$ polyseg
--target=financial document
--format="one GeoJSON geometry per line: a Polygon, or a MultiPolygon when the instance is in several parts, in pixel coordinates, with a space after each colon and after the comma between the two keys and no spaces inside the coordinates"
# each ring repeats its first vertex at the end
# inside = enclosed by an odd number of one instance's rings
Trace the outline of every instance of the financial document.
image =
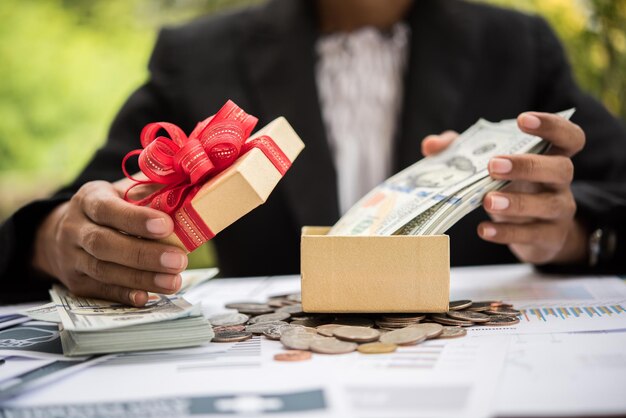
{"type": "Polygon", "coordinates": [[[489,268],[469,267],[454,269],[451,274],[451,299],[497,299],[505,300],[521,311],[519,324],[508,327],[471,327],[467,332],[473,335],[500,334],[527,334],[596,331],[626,329],[626,286],[623,280],[616,277],[567,277],[539,274],[528,265],[498,267],[494,266],[489,268]]]}
{"type": "MultiPolygon", "coordinates": [[[[564,416],[626,413],[626,400],[621,384],[626,368],[626,316],[622,313],[626,283],[617,277],[549,277],[538,275],[529,265],[453,268],[451,276],[451,298],[503,299],[512,303],[530,318],[512,327],[486,328],[470,327],[468,337],[452,340],[432,340],[388,354],[313,355],[311,360],[295,363],[273,361],[274,354],[285,351],[279,342],[257,337],[238,343],[213,343],[197,348],[120,355],[9,401],[0,402],[0,410],[11,416],[57,417],[75,415],[127,418],[141,416],[201,416],[364,417],[422,417],[564,416]],[[580,308],[579,317],[555,308],[580,308]]],[[[271,296],[299,292],[300,284],[297,275],[232,279],[216,279],[191,289],[184,296],[192,303],[202,302],[203,311],[208,315],[226,312],[225,303],[241,301],[264,301],[271,296]]]]}

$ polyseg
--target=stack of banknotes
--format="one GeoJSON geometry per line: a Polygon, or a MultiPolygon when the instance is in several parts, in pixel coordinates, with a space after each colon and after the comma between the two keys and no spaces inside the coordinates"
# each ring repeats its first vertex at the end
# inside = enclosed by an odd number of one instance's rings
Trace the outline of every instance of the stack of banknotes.
{"type": "MultiPolygon", "coordinates": [[[[508,182],[491,179],[487,167],[490,159],[496,156],[528,153],[541,154],[547,151],[550,144],[539,137],[527,134],[520,130],[515,119],[505,120],[495,123],[481,119],[464,132],[444,151],[436,155],[424,158],[389,178],[360,199],[330,230],[329,235],[433,235],[442,234],[468,213],[480,206],[486,193],[503,188],[508,182]]],[[[573,108],[557,114],[568,119],[574,112],[573,108]]]]}
{"type": "Polygon", "coordinates": [[[169,349],[196,346],[209,342],[215,335],[208,320],[203,316],[199,305],[193,305],[183,298],[184,294],[189,288],[216,275],[218,269],[205,269],[202,274],[184,275],[182,288],[180,292],[174,295],[150,294],[149,301],[143,308],[137,308],[102,300],[75,296],[62,286],[54,285],[50,291],[52,303],[31,310],[26,313],[36,319],[59,323],[62,344],[64,355],[72,357],[96,354],[169,349]]]}

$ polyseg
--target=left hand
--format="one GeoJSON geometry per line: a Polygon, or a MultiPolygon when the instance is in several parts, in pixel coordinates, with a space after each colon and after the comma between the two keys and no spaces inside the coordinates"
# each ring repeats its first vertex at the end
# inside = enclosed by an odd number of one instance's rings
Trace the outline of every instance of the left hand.
{"type": "MultiPolygon", "coordinates": [[[[584,148],[585,134],[577,124],[555,114],[535,112],[526,112],[519,115],[517,121],[521,130],[551,142],[552,147],[546,155],[525,154],[498,156],[491,159],[487,168],[492,179],[512,181],[509,185],[500,191],[487,193],[482,203],[492,221],[479,223],[477,230],[480,237],[485,240],[508,245],[511,250],[521,261],[535,264],[584,262],[587,255],[587,232],[581,223],[575,219],[576,205],[570,188],[575,168],[570,158],[584,148]]],[[[423,149],[436,152],[451,142],[451,134],[430,138],[431,144],[423,143],[423,149]]]]}

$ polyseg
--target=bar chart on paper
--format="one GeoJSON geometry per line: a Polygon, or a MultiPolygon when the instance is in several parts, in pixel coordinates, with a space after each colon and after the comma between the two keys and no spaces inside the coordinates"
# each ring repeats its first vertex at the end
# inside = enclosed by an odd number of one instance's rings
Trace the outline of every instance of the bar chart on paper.
{"type": "Polygon", "coordinates": [[[599,331],[626,330],[626,283],[617,277],[564,279],[551,276],[541,276],[522,266],[517,271],[509,269],[508,274],[501,274],[498,268],[491,269],[487,273],[483,270],[480,278],[474,277],[471,269],[459,270],[461,279],[457,279],[452,290],[452,299],[489,300],[504,300],[513,304],[520,312],[518,325],[503,327],[472,327],[468,332],[472,335],[486,335],[494,332],[516,334],[599,331]]]}
{"type": "Polygon", "coordinates": [[[609,305],[585,306],[563,306],[536,308],[522,309],[519,319],[523,322],[543,321],[541,322],[555,321],[585,319],[591,319],[603,317],[609,317],[622,315],[626,317],[626,304],[607,304],[609,305]]]}

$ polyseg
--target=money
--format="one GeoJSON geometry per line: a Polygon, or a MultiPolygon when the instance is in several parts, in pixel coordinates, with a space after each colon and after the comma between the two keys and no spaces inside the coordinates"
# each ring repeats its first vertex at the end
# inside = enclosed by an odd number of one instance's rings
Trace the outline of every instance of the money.
{"type": "MultiPolygon", "coordinates": [[[[362,354],[380,354],[391,353],[404,347],[421,343],[429,339],[440,339],[459,338],[467,335],[466,327],[515,325],[520,319],[512,314],[518,312],[512,305],[499,301],[487,301],[457,300],[449,302],[449,312],[433,313],[391,313],[354,315],[325,313],[321,314],[303,312],[300,303],[301,297],[298,293],[272,296],[263,305],[273,309],[273,313],[266,313],[255,316],[238,313],[221,314],[211,317],[215,322],[228,324],[244,322],[240,325],[213,325],[216,335],[221,334],[213,340],[219,342],[236,342],[236,340],[222,337],[222,333],[235,332],[261,335],[265,338],[278,341],[288,350],[275,356],[275,361],[299,361],[309,359],[310,353],[325,354],[344,354],[356,351],[362,354]]],[[[233,303],[225,306],[231,309],[239,308],[247,312],[251,311],[246,303],[233,303]]]]}
{"type": "Polygon", "coordinates": [[[171,320],[187,316],[192,313],[193,306],[182,297],[151,294],[148,302],[144,307],[138,308],[98,299],[79,297],[72,295],[65,287],[54,285],[50,292],[51,298],[56,307],[64,329],[70,331],[89,331],[89,332],[119,328],[142,324],[171,320]]]}
{"type": "Polygon", "coordinates": [[[358,346],[356,343],[352,342],[342,341],[335,338],[322,337],[313,340],[310,345],[310,350],[316,353],[325,354],[343,354],[352,352],[356,350],[358,346]]]}
{"type": "Polygon", "coordinates": [[[131,307],[108,301],[89,298],[77,297],[61,286],[56,285],[49,291],[62,327],[60,334],[64,354],[69,357],[97,354],[180,348],[201,345],[210,341],[215,336],[211,325],[202,315],[199,307],[191,304],[178,294],[170,296],[154,294],[150,294],[148,303],[142,308],[131,307]]]}
{"type": "Polygon", "coordinates": [[[283,321],[291,317],[290,313],[284,312],[276,312],[274,313],[263,314],[258,316],[252,317],[249,321],[250,324],[255,324],[264,322],[268,322],[283,321]]]}
{"type": "Polygon", "coordinates": [[[446,314],[453,319],[469,321],[476,323],[481,323],[489,321],[490,316],[482,313],[469,310],[465,311],[457,311],[451,311],[446,314]]]}
{"type": "Polygon", "coordinates": [[[241,313],[237,313],[235,314],[226,314],[214,315],[209,318],[210,323],[214,326],[222,326],[243,325],[249,320],[249,316],[241,313]]]}
{"type": "MultiPolygon", "coordinates": [[[[328,235],[431,235],[442,234],[464,216],[481,205],[483,196],[490,191],[497,190],[505,186],[507,182],[490,179],[487,167],[489,160],[498,155],[509,155],[529,153],[540,154],[547,151],[550,144],[539,137],[522,132],[514,119],[494,123],[481,119],[465,131],[444,151],[436,155],[424,158],[389,178],[364,196],[331,228],[328,235]]],[[[569,109],[558,114],[565,118],[570,118],[575,109],[569,109]]]]}
{"type": "Polygon", "coordinates": [[[443,329],[442,334],[439,335],[439,338],[457,338],[462,337],[467,335],[467,331],[464,329],[459,327],[451,326],[444,326],[443,329]]]}
{"type": "Polygon", "coordinates": [[[375,342],[373,343],[368,343],[357,346],[357,350],[361,353],[366,354],[381,354],[390,353],[396,351],[398,347],[397,345],[388,343],[375,342]]]}
{"type": "Polygon", "coordinates": [[[408,326],[412,328],[417,328],[422,330],[426,332],[426,338],[431,339],[439,337],[443,333],[444,329],[442,325],[434,323],[426,323],[422,324],[416,324],[408,326]]]}
{"type": "Polygon", "coordinates": [[[367,342],[377,341],[380,336],[380,332],[374,329],[366,327],[352,326],[342,326],[337,328],[333,331],[333,335],[337,338],[341,340],[353,342],[358,342],[362,343],[367,342]]]}
{"type": "Polygon", "coordinates": [[[251,338],[253,334],[251,332],[241,331],[224,331],[222,332],[217,332],[214,337],[212,341],[215,342],[238,342],[247,340],[251,338]]]}
{"type": "Polygon", "coordinates": [[[383,343],[388,343],[398,345],[413,345],[425,341],[427,337],[427,332],[422,329],[409,327],[392,331],[391,331],[381,336],[380,341],[383,343]]]}
{"type": "Polygon", "coordinates": [[[296,350],[291,350],[280,353],[274,355],[274,360],[279,361],[286,361],[290,362],[299,361],[309,360],[312,356],[310,352],[306,351],[296,350]]]}

